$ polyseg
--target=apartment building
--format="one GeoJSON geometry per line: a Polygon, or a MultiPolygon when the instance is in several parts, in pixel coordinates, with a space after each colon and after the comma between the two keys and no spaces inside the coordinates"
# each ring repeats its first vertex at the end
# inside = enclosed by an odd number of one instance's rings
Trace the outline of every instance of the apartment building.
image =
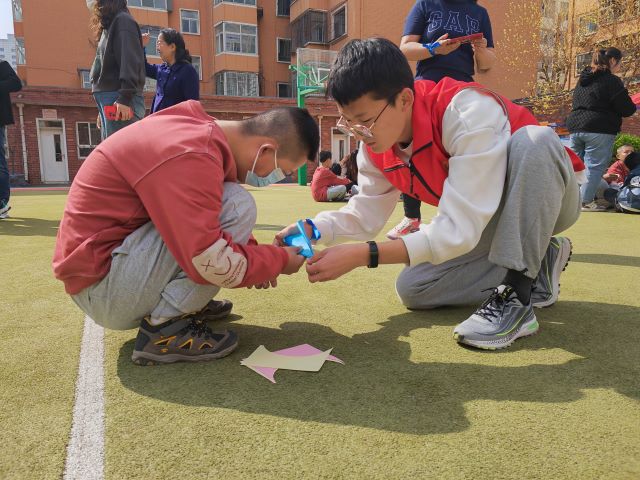
{"type": "MultiPolygon", "coordinates": [[[[289,67],[296,59],[296,49],[301,47],[337,51],[350,39],[382,36],[400,42],[405,18],[416,0],[202,0],[128,0],[129,9],[143,31],[153,37],[146,50],[148,60],[153,64],[161,61],[155,49],[155,39],[163,27],[170,27],[182,32],[200,75],[202,102],[209,113],[220,118],[242,118],[274,106],[294,103],[295,79],[289,67]]],[[[95,111],[90,94],[89,70],[95,55],[95,39],[89,29],[89,12],[82,0],[12,0],[14,23],[17,71],[25,84],[25,90],[13,96],[17,124],[8,129],[10,169],[14,175],[22,175],[32,184],[71,182],[82,162],[99,141],[95,124],[95,111]]],[[[506,0],[480,1],[490,12],[499,62],[489,73],[477,75],[477,80],[513,99],[530,94],[524,87],[535,76],[536,62],[532,60],[516,73],[501,58],[514,55],[512,44],[503,36],[504,26],[510,20],[507,7],[515,2],[506,0]]],[[[335,106],[323,99],[314,99],[312,112],[321,128],[321,149],[331,150],[336,161],[355,147],[354,139],[334,128],[339,115],[335,106]]],[[[150,79],[146,85],[148,106],[155,86],[150,79]]],[[[316,165],[309,163],[307,175],[310,179],[316,165]]]]}
{"type": "Polygon", "coordinates": [[[566,88],[571,89],[576,85],[580,71],[586,66],[590,64],[593,51],[597,48],[616,47],[623,51],[624,56],[621,70],[619,74],[631,90],[640,90],[640,0],[571,0],[569,7],[569,42],[566,47],[569,56],[573,63],[566,88]]]}
{"type": "MultiPolygon", "coordinates": [[[[412,0],[232,0],[128,0],[129,8],[144,32],[156,38],[161,28],[168,26],[182,32],[201,77],[201,92],[205,95],[292,97],[294,88],[289,65],[300,47],[337,50],[351,39],[382,35],[399,43],[406,15],[416,1],[412,0]]],[[[68,88],[89,88],[88,74],[94,55],[94,39],[88,28],[89,14],[83,2],[71,0],[48,2],[37,0],[12,0],[19,76],[30,86],[54,86],[68,88]]],[[[510,75],[500,61],[490,73],[477,75],[479,81],[513,98],[528,95],[521,89],[525,79],[510,75]]],[[[508,39],[502,38],[503,25],[510,20],[505,15],[507,1],[482,2],[490,12],[498,56],[511,55],[508,39]]],[[[153,40],[147,48],[147,55],[151,63],[160,62],[153,40]]],[[[534,60],[525,75],[534,77],[536,64],[534,60]]],[[[154,89],[150,81],[148,90],[154,89]]]]}
{"type": "Polygon", "coordinates": [[[17,53],[15,36],[9,33],[6,39],[0,38],[0,61],[5,60],[11,65],[14,70],[17,68],[17,53]]]}

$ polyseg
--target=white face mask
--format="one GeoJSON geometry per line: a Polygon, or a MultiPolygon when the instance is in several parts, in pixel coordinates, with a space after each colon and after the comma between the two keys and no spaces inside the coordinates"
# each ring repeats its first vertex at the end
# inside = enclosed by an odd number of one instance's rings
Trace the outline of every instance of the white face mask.
{"type": "Polygon", "coordinates": [[[91,11],[93,11],[94,6],[97,0],[86,0],[87,8],[91,11]]]}
{"type": "Polygon", "coordinates": [[[251,171],[246,174],[245,183],[251,186],[258,187],[264,187],[278,182],[287,177],[282,170],[277,164],[277,150],[274,154],[274,158],[275,168],[270,174],[264,177],[260,177],[254,173],[255,167],[259,157],[264,147],[264,145],[260,147],[260,148],[256,157],[251,171]]]}

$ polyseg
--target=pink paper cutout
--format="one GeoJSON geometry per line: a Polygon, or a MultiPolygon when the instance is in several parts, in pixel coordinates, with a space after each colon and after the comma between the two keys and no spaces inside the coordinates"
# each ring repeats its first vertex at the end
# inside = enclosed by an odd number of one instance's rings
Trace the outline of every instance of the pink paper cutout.
{"type": "MultiPolygon", "coordinates": [[[[308,344],[304,344],[273,352],[274,353],[287,356],[307,356],[322,353],[322,351],[308,344]]],[[[247,366],[249,368],[270,381],[275,384],[276,382],[274,376],[278,369],[267,367],[261,367],[247,366]]],[[[328,355],[327,360],[337,363],[344,364],[344,362],[336,357],[331,355],[328,355]]]]}

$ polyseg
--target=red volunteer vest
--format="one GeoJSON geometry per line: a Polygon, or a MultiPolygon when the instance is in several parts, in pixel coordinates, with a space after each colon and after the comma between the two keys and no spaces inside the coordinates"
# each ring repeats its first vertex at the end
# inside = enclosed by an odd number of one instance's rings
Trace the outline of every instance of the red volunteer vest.
{"type": "MultiPolygon", "coordinates": [[[[381,154],[377,154],[367,147],[369,157],[375,166],[382,172],[389,182],[405,194],[435,206],[439,204],[444,182],[448,175],[448,163],[450,156],[442,146],[442,120],[446,109],[454,96],[463,89],[475,88],[492,95],[499,101],[508,114],[512,134],[522,127],[529,125],[538,125],[537,121],[530,111],[513,103],[479,84],[462,82],[447,78],[437,83],[427,80],[415,80],[415,98],[412,117],[413,131],[413,154],[408,164],[404,163],[396,154],[393,148],[381,154]]],[[[574,152],[567,148],[575,172],[584,170],[584,164],[574,152]]]]}

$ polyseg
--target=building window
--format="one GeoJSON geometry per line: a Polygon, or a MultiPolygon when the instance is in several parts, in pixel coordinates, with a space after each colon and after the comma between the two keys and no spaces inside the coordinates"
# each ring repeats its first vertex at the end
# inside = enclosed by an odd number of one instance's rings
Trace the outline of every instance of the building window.
{"type": "Polygon", "coordinates": [[[215,5],[217,5],[221,3],[232,3],[246,5],[255,6],[256,4],[256,0],[215,0],[215,5]]]}
{"type": "Polygon", "coordinates": [[[289,83],[277,82],[277,97],[284,98],[291,98],[292,96],[292,85],[289,83]]]}
{"type": "Polygon", "coordinates": [[[181,17],[181,23],[182,33],[199,34],[200,32],[199,11],[195,10],[184,10],[180,9],[181,17]]]}
{"type": "Polygon", "coordinates": [[[168,10],[167,5],[167,0],[128,0],[127,5],[130,7],[147,8],[164,10],[168,10]]]}
{"type": "Polygon", "coordinates": [[[580,54],[576,56],[576,77],[587,67],[591,65],[592,55],[591,51],[586,53],[580,54]]]}
{"type": "Polygon", "coordinates": [[[148,33],[150,38],[149,42],[145,48],[145,52],[147,56],[153,56],[160,57],[159,53],[157,49],[157,41],[160,34],[160,28],[152,26],[141,25],[140,27],[141,33],[148,33]]]}
{"type": "Polygon", "coordinates": [[[590,13],[591,14],[586,14],[579,17],[579,30],[580,34],[585,35],[589,35],[597,31],[598,27],[594,14],[590,13]]]}
{"type": "Polygon", "coordinates": [[[215,33],[216,53],[232,53],[257,55],[257,26],[255,25],[227,22],[223,22],[215,25],[215,33]]]}
{"type": "Polygon", "coordinates": [[[346,20],[347,18],[346,5],[345,5],[331,13],[331,41],[339,38],[346,34],[346,20]]]}
{"type": "Polygon", "coordinates": [[[24,38],[17,38],[15,39],[16,43],[16,49],[17,63],[18,65],[22,65],[26,64],[26,53],[25,49],[24,38]]]}
{"type": "Polygon", "coordinates": [[[22,4],[21,0],[12,0],[13,18],[14,22],[20,22],[23,20],[22,11],[22,4]]]}
{"type": "Polygon", "coordinates": [[[290,6],[291,0],[276,0],[277,4],[277,16],[286,16],[286,17],[290,16],[290,6]]]}
{"type": "Polygon", "coordinates": [[[298,48],[303,47],[310,43],[323,44],[327,43],[326,32],[326,28],[327,12],[314,10],[308,10],[291,24],[292,32],[292,49],[294,52],[298,48]]]}
{"type": "Polygon", "coordinates": [[[277,38],[277,62],[291,63],[291,39],[281,38],[277,38]]]}
{"type": "Polygon", "coordinates": [[[86,122],[76,122],[77,138],[77,142],[78,158],[86,158],[100,142],[101,136],[96,123],[86,122]]]}
{"type": "Polygon", "coordinates": [[[222,72],[217,74],[216,75],[216,91],[217,95],[248,97],[255,97],[259,96],[258,79],[258,74],[247,72],[222,72]]]}
{"type": "Polygon", "coordinates": [[[198,76],[201,81],[202,79],[201,60],[201,56],[198,56],[192,55],[192,64],[198,73],[198,76]]]}
{"type": "Polygon", "coordinates": [[[81,84],[82,88],[87,89],[91,89],[92,87],[90,76],[90,71],[88,70],[79,70],[80,80],[81,78],[81,84]]]}

